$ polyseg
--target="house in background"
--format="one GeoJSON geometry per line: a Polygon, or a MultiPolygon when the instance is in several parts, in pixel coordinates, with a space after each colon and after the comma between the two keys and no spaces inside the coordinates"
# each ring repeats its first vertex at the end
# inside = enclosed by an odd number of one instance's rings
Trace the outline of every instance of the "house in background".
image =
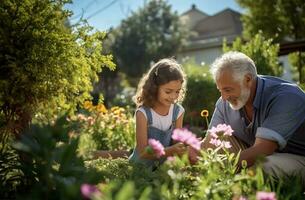
{"type": "MultiPolygon", "coordinates": [[[[243,27],[242,29],[241,15],[240,13],[229,8],[210,16],[196,8],[196,6],[192,5],[191,9],[181,14],[180,19],[190,31],[191,36],[184,49],[177,55],[177,59],[181,62],[186,58],[190,58],[200,65],[204,64],[209,65],[219,56],[223,53],[222,49],[223,41],[225,38],[228,45],[232,44],[234,40],[242,35],[243,27]]],[[[284,67],[283,78],[287,80],[291,80],[290,68],[287,55],[280,55],[279,60],[284,67]]]]}

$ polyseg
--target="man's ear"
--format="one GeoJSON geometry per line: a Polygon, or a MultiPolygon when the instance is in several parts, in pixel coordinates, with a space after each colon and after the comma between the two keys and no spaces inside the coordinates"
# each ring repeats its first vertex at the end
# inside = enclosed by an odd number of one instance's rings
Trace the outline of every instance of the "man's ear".
{"type": "Polygon", "coordinates": [[[244,82],[245,86],[249,87],[250,89],[252,82],[253,78],[250,74],[246,74],[244,77],[244,82]]]}

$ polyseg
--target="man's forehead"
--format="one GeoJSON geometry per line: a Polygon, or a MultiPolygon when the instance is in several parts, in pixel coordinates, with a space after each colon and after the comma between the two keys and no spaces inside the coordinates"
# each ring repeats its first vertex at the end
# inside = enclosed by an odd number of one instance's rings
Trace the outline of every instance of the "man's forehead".
{"type": "Polygon", "coordinates": [[[223,70],[225,71],[220,72],[217,78],[216,79],[216,84],[218,89],[222,89],[231,88],[236,86],[239,85],[239,82],[235,80],[231,71],[225,70],[227,71],[223,70]]]}
{"type": "Polygon", "coordinates": [[[220,72],[216,78],[216,82],[219,83],[225,84],[229,84],[236,81],[234,79],[232,73],[233,72],[226,70],[224,70],[220,72]]]}

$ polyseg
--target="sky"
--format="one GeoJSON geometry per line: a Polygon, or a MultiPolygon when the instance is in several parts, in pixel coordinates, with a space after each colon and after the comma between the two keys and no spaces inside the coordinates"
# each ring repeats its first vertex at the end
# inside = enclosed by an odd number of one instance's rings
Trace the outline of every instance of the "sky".
{"type": "MultiPolygon", "coordinates": [[[[112,27],[115,27],[119,25],[122,19],[124,19],[131,15],[131,11],[136,11],[145,4],[149,0],[73,0],[73,4],[68,4],[64,7],[73,11],[74,15],[70,19],[72,24],[76,23],[82,15],[86,19],[91,26],[100,31],[105,31],[112,27]]],[[[236,11],[242,12],[242,10],[237,3],[233,0],[166,0],[172,7],[172,11],[176,11],[181,14],[190,9],[193,3],[200,10],[209,15],[213,15],[227,8],[230,8],[236,11]]]]}

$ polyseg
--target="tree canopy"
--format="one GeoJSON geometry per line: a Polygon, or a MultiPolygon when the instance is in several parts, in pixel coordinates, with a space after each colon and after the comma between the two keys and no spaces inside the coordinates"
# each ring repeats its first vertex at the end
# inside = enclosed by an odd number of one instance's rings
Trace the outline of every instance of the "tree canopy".
{"type": "Polygon", "coordinates": [[[268,0],[270,1],[258,0],[254,1],[250,0],[236,0],[242,8],[245,8],[245,12],[242,16],[242,20],[244,27],[244,34],[247,39],[249,39],[261,30],[266,38],[274,38],[275,42],[277,41],[290,40],[305,39],[305,26],[302,24],[305,24],[305,5],[303,0],[291,0],[287,1],[283,0],[268,0]]]}
{"type": "Polygon", "coordinates": [[[161,58],[174,56],[179,51],[183,44],[184,40],[187,36],[186,31],[181,24],[177,13],[171,11],[171,6],[166,3],[168,2],[161,0],[153,0],[155,1],[150,1],[142,8],[137,11],[132,13],[127,19],[123,21],[119,27],[111,33],[115,35],[112,46],[112,51],[119,68],[129,76],[132,77],[140,77],[149,67],[152,61],[156,61],[161,58]]]}
{"type": "MultiPolygon", "coordinates": [[[[254,1],[250,0],[237,0],[241,7],[246,8],[245,12],[242,17],[245,38],[249,39],[253,37],[258,31],[262,31],[263,35],[267,38],[273,38],[275,42],[296,41],[305,40],[305,4],[303,0],[291,0],[287,1],[283,0],[268,0],[270,1],[258,0],[254,1]]],[[[295,52],[289,55],[289,59],[293,69],[298,75],[298,79],[299,83],[305,84],[305,62],[305,52],[295,52]]]]}
{"type": "Polygon", "coordinates": [[[280,76],[282,73],[282,66],[281,68],[278,61],[278,57],[279,45],[277,44],[273,44],[272,38],[267,40],[263,37],[261,32],[257,34],[250,40],[244,44],[241,39],[242,38],[237,38],[233,43],[231,47],[227,46],[226,42],[225,44],[224,42],[223,48],[224,52],[231,51],[239,51],[244,53],[250,57],[255,63],[256,65],[257,71],[259,74],[270,75],[280,76]]]}
{"type": "Polygon", "coordinates": [[[65,0],[28,0],[24,1],[14,0],[2,0],[0,6],[0,108],[1,122],[12,128],[15,133],[20,132],[26,125],[34,114],[51,112],[52,113],[62,110],[74,109],[79,104],[90,98],[90,92],[92,89],[92,83],[97,80],[97,73],[101,71],[101,66],[106,66],[113,69],[115,66],[112,61],[112,56],[102,54],[102,48],[101,39],[105,35],[99,32],[88,34],[91,30],[89,26],[83,23],[73,28],[66,27],[67,18],[71,15],[70,11],[64,10],[63,6],[71,1],[65,0]]]}

